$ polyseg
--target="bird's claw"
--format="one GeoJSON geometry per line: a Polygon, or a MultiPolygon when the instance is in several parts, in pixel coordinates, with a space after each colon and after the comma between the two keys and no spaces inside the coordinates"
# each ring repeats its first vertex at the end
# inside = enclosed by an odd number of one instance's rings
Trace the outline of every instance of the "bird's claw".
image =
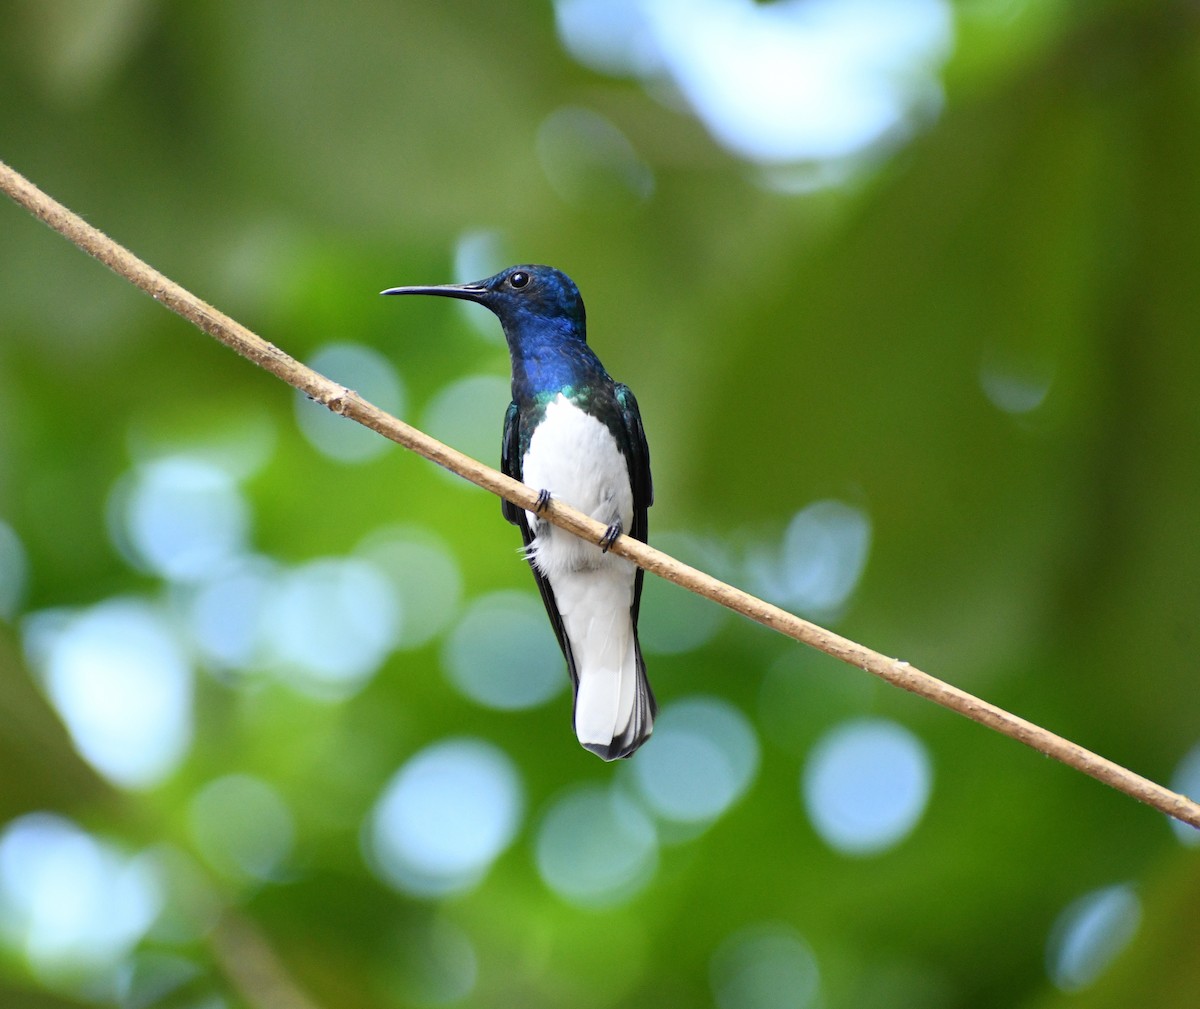
{"type": "Polygon", "coordinates": [[[607,553],[621,535],[622,533],[622,527],[620,522],[615,522],[609,525],[598,543],[603,553],[607,553]]]}
{"type": "Polygon", "coordinates": [[[547,508],[551,500],[551,491],[546,488],[542,488],[538,493],[534,506],[534,513],[539,514],[547,508]]]}

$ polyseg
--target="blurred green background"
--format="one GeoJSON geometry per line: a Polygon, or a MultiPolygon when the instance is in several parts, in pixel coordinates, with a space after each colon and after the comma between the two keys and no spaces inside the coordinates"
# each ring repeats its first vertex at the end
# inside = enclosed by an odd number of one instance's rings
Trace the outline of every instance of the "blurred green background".
{"type": "MultiPolygon", "coordinates": [[[[688,561],[964,687],[1177,789],[1200,795],[1200,692],[1196,691],[1200,484],[1200,8],[1191,2],[705,0],[478,4],[252,0],[199,5],[150,0],[7,0],[0,10],[0,158],[170,276],[291,353],[462,450],[495,464],[507,391],[507,351],[490,314],[446,301],[379,299],[384,286],[476,279],[513,262],[549,262],[572,274],[588,301],[591,345],[640,399],[655,464],[651,540],[688,561]]],[[[648,578],[641,631],[662,714],[651,743],[621,766],[603,765],[573,741],[565,673],[512,530],[493,498],[294,396],[6,203],[0,210],[0,1002],[16,1009],[110,1004],[135,1009],[469,1006],[949,1007],[1194,1005],[1200,978],[1200,837],[1016,744],[648,578]]]]}

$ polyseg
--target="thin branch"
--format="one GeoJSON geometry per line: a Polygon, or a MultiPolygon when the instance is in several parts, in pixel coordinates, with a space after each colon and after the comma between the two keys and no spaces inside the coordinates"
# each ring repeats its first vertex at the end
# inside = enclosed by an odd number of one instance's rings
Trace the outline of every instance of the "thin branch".
{"type": "MultiPolygon", "coordinates": [[[[623,535],[611,549],[644,569],[790,637],[1003,734],[1183,822],[1200,829],[1199,804],[1047,730],[934,677],[901,660],[887,657],[742,591],[641,542],[623,535]]],[[[0,161],[0,189],[74,244],[205,332],[336,413],[346,416],[524,509],[533,510],[538,492],[459,452],[373,406],[356,393],[321,376],[180,287],[78,217],[0,161]]],[[[605,531],[604,525],[555,500],[543,514],[551,522],[589,541],[598,542],[605,531]]]]}

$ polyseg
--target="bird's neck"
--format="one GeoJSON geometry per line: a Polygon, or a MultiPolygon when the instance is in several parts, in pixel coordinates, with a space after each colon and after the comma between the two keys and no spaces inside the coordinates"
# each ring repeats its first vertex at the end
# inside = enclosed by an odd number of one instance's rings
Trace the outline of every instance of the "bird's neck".
{"type": "Polygon", "coordinates": [[[527,328],[508,337],[512,367],[513,399],[542,399],[558,393],[586,395],[587,390],[600,382],[611,381],[599,360],[587,345],[581,333],[566,327],[539,326],[527,328]]]}

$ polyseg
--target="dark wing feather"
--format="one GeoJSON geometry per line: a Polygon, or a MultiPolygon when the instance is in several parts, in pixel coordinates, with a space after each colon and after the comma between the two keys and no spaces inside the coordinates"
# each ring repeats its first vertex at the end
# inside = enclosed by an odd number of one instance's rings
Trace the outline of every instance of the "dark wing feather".
{"type": "MultiPolygon", "coordinates": [[[[520,449],[520,420],[518,404],[514,401],[510,404],[505,417],[501,454],[501,472],[514,479],[522,481],[522,455],[520,449]]],[[[557,640],[566,660],[573,683],[579,683],[574,659],[552,588],[548,580],[530,563],[541,597],[557,640]]],[[[528,549],[535,535],[529,527],[526,511],[502,498],[503,517],[519,528],[524,546],[528,549]]]]}
{"type": "MultiPolygon", "coordinates": [[[[521,460],[519,442],[519,408],[515,401],[509,405],[505,416],[501,451],[501,472],[514,479],[521,480],[521,460]]],[[[522,528],[523,536],[526,531],[525,511],[501,497],[502,515],[507,521],[522,528]]]]}
{"type": "MultiPolygon", "coordinates": [[[[653,491],[648,448],[638,405],[633,393],[625,384],[616,384],[615,395],[620,411],[622,438],[621,448],[626,460],[630,478],[634,507],[633,526],[628,532],[631,536],[643,542],[648,542],[648,508],[653,504],[653,491]]],[[[636,573],[634,600],[631,610],[635,631],[637,626],[644,573],[639,567],[636,573]]]]}

